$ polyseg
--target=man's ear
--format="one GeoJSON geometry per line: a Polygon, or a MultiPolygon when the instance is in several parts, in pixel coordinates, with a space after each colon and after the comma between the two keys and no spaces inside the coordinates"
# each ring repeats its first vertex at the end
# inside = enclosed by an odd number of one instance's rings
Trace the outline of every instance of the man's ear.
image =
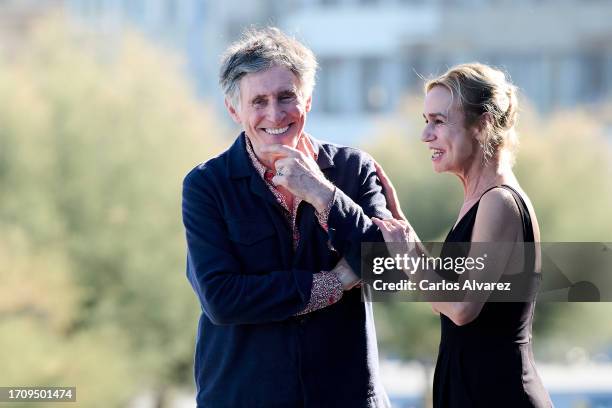
{"type": "Polygon", "coordinates": [[[311,94],[306,101],[305,108],[306,112],[310,112],[312,104],[312,94],[311,94]]]}
{"type": "Polygon", "coordinates": [[[226,108],[228,112],[234,121],[235,123],[240,124],[242,123],[238,113],[228,97],[226,97],[224,101],[225,103],[226,108]]]}

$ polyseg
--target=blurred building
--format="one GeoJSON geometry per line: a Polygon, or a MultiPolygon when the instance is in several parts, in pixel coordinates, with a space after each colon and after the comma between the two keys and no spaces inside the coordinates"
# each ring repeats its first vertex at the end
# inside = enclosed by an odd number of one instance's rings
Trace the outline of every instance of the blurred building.
{"type": "Polygon", "coordinates": [[[392,111],[406,92],[422,92],[422,76],[427,77],[441,73],[456,63],[478,61],[494,65],[508,72],[523,94],[542,112],[612,99],[612,2],[589,0],[326,0],[316,1],[302,0],[283,22],[283,26],[294,31],[316,51],[322,65],[316,90],[318,101],[314,106],[320,119],[322,134],[345,128],[349,124],[356,124],[355,129],[372,127],[372,117],[392,111]]]}
{"type": "Polygon", "coordinates": [[[184,58],[186,73],[192,79],[197,92],[202,96],[206,95],[210,90],[206,88],[205,58],[210,58],[205,41],[203,28],[208,16],[206,12],[207,0],[63,0],[66,11],[78,22],[82,23],[96,33],[115,40],[120,39],[122,34],[129,30],[136,30],[142,33],[157,45],[171,50],[184,58]]]}
{"type": "Polygon", "coordinates": [[[167,48],[185,57],[187,73],[192,80],[200,96],[218,101],[220,93],[217,81],[218,68],[220,55],[228,44],[239,37],[244,28],[253,24],[272,24],[273,19],[283,2],[258,0],[242,2],[235,0],[222,1],[204,0],[63,0],[66,9],[76,22],[82,23],[96,33],[113,38],[129,30],[136,30],[144,34],[159,46],[167,48]]]}
{"type": "Polygon", "coordinates": [[[223,1],[197,0],[65,0],[66,7],[72,14],[101,32],[116,33],[127,27],[136,27],[156,42],[186,55],[188,72],[201,96],[213,100],[221,107],[222,100],[217,83],[218,60],[223,49],[251,24],[280,26],[312,47],[319,59],[321,67],[309,127],[310,131],[330,140],[350,141],[369,131],[377,118],[393,112],[407,92],[421,92],[422,76],[426,77],[444,72],[451,65],[462,62],[479,61],[495,65],[507,71],[526,97],[542,112],[602,101],[612,96],[612,3],[605,0],[280,0],[223,1]]]}
{"type": "Polygon", "coordinates": [[[55,8],[61,6],[62,0],[0,0],[0,55],[9,58],[12,53],[21,45],[26,33],[37,20],[39,18],[55,8]]]}

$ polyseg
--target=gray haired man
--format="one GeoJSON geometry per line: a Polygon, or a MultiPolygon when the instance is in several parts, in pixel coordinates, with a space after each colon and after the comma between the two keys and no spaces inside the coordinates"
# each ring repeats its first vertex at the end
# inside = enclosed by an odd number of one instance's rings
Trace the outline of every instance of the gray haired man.
{"type": "Polygon", "coordinates": [[[313,53],[303,45],[274,28],[248,31],[241,40],[230,46],[223,58],[220,77],[228,112],[243,130],[228,150],[193,169],[185,178],[183,186],[183,217],[188,245],[187,276],[201,304],[202,312],[198,328],[195,362],[198,407],[388,407],[388,399],[379,382],[376,340],[370,304],[362,302],[359,289],[353,288],[360,279],[353,271],[360,272],[360,242],[383,240],[380,231],[371,221],[371,217],[390,218],[372,159],[361,151],[319,141],[304,131],[307,115],[311,108],[317,63],[313,53]]]}

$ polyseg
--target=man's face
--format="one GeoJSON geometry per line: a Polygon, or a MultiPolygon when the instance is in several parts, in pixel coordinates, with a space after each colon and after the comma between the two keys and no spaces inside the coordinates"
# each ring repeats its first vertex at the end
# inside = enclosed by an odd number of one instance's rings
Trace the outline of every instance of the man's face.
{"type": "Polygon", "coordinates": [[[230,114],[236,123],[240,123],[252,144],[257,157],[268,167],[272,167],[275,157],[268,157],[260,152],[262,146],[274,144],[282,144],[295,148],[303,131],[307,114],[311,107],[311,97],[304,98],[298,78],[287,68],[279,66],[274,66],[266,70],[245,75],[240,81],[240,103],[238,107],[233,107],[227,99],[226,105],[230,114]]]}

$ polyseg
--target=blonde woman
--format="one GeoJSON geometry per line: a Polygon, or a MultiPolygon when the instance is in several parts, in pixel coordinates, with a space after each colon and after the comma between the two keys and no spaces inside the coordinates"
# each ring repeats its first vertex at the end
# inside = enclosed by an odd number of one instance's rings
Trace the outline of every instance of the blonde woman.
{"type": "MultiPolygon", "coordinates": [[[[538,251],[527,251],[522,243],[539,241],[540,233],[533,206],[512,171],[512,150],[516,137],[514,130],[517,114],[516,88],[508,81],[502,72],[482,64],[472,63],[453,67],[443,75],[426,83],[424,109],[425,126],[421,138],[429,147],[434,171],[456,174],[464,188],[464,197],[457,221],[446,237],[444,253],[453,242],[480,242],[517,243],[507,246],[488,261],[505,267],[508,275],[520,273],[519,267],[529,269],[532,275],[539,277],[540,257],[538,251]]],[[[535,302],[500,303],[476,301],[460,302],[433,302],[432,307],[441,314],[441,339],[434,379],[434,407],[497,407],[552,407],[551,401],[535,369],[531,343],[532,321],[535,302]]],[[[382,170],[378,169],[394,219],[375,220],[387,242],[418,240],[418,236],[403,215],[393,186],[382,170]]]]}

